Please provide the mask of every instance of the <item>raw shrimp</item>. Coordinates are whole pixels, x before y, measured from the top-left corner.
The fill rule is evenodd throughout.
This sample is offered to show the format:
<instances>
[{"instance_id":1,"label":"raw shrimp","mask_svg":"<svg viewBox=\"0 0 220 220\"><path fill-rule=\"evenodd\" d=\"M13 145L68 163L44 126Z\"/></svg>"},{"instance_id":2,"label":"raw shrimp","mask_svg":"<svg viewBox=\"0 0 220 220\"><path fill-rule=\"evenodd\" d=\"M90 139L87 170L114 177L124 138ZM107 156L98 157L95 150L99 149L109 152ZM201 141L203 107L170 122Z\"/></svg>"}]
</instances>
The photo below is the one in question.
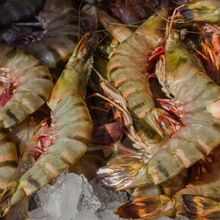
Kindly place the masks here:
<instances>
[{"instance_id":1,"label":"raw shrimp","mask_svg":"<svg viewBox=\"0 0 220 220\"><path fill-rule=\"evenodd\" d=\"M219 35L220 31L220 26L216 24L207 23L203 25L198 24L197 27L201 34L201 46L202 50L198 52L198 55L200 55L202 60L203 60L206 70L207 68L207 73L213 80L219 84L220 84L220 39Z\"/></svg>"},{"instance_id":2,"label":"raw shrimp","mask_svg":"<svg viewBox=\"0 0 220 220\"><path fill-rule=\"evenodd\" d=\"M32 139L32 137L39 122L35 121L34 119L29 116L23 121L16 126L13 127L7 130L7 134L10 139L15 143L16 143L17 148L20 156L23 155L24 152L27 151Z\"/></svg>"},{"instance_id":3,"label":"raw shrimp","mask_svg":"<svg viewBox=\"0 0 220 220\"><path fill-rule=\"evenodd\" d=\"M1 130L0 133L0 141L1 145L0 152L0 193L1 195L4 191L4 190L12 188L16 183L16 179L14 179L15 172L18 165L18 154L17 149L15 143L10 140L5 132Z\"/></svg>"},{"instance_id":4,"label":"raw shrimp","mask_svg":"<svg viewBox=\"0 0 220 220\"><path fill-rule=\"evenodd\" d=\"M0 100L0 126L7 128L11 127L19 123L26 118L26 117L34 112L47 101L49 97L52 90L53 85L51 75L47 67L41 64L39 60L30 55L25 53L21 50L12 48L2 44L0 44L0 49L1 53L0 58L0 80L2 85L0 87L1 91Z\"/></svg>"},{"instance_id":5,"label":"raw shrimp","mask_svg":"<svg viewBox=\"0 0 220 220\"><path fill-rule=\"evenodd\" d=\"M166 67L165 71L157 71L156 73L163 88L167 95L173 99L182 122L183 126L173 134L153 157L144 163L144 155L141 156L142 160L138 161L135 155L130 156L131 160L130 164L117 164L101 169L99 172L105 184L110 187L122 189L128 188L133 186L133 182L126 177L128 171L133 169L133 173L136 177L136 188L138 185L160 184L174 177L183 170L191 166L199 160L212 152L220 143L220 129L219 131L220 120L213 117L207 110L207 106L217 101L220 95L220 87L205 74L203 70L196 62L192 56L185 48L177 38L175 33L169 35L166 45L166 54L165 52Z\"/></svg>"},{"instance_id":6,"label":"raw shrimp","mask_svg":"<svg viewBox=\"0 0 220 220\"><path fill-rule=\"evenodd\" d=\"M125 26L116 19L107 14L105 11L101 10L98 12L98 16L99 20L106 30L115 38L120 42L118 43L120 43L127 39L133 32L134 31L130 30L131 29Z\"/></svg>"},{"instance_id":7,"label":"raw shrimp","mask_svg":"<svg viewBox=\"0 0 220 220\"><path fill-rule=\"evenodd\" d=\"M205 22L219 22L220 20L220 1L218 0L194 0L184 5L186 6L182 7L181 6L180 13L186 18L194 21Z\"/></svg>"},{"instance_id":8,"label":"raw shrimp","mask_svg":"<svg viewBox=\"0 0 220 220\"><path fill-rule=\"evenodd\" d=\"M80 157L87 151L87 143L90 141L92 133L92 122L84 98L86 87L92 66L92 59L91 54L94 44L93 37L86 35L78 44L73 53L64 70L53 89L48 105L51 110L51 126L39 128L48 131L38 138L38 142L36 144L38 147L39 142L44 144L43 153L31 169L26 172L19 180L16 188L8 193L9 199L2 201L1 208L3 214L7 213L10 207L16 204L26 197L29 196L60 175L60 173L68 169L72 165L77 162Z\"/></svg>"},{"instance_id":9,"label":"raw shrimp","mask_svg":"<svg viewBox=\"0 0 220 220\"><path fill-rule=\"evenodd\" d=\"M119 19L125 24L131 25L131 26L140 22L141 22L152 14L154 9L156 9L159 5L159 1L157 0L152 1L150 0L110 0L109 2L110 8L114 16Z\"/></svg>"},{"instance_id":10,"label":"raw shrimp","mask_svg":"<svg viewBox=\"0 0 220 220\"><path fill-rule=\"evenodd\" d=\"M220 153L219 148L212 153L213 154L200 163L200 168L203 172L198 175L196 179L191 181L186 187L179 190L176 194L168 196L166 195L149 195L140 197L137 199L120 207L117 212L120 216L134 218L136 215L138 218L149 219L153 219L160 216L166 216L173 217L177 215L185 215L189 214L192 215L198 219L204 220L213 219L218 219L220 214L220 203L218 202L220 197L220 179L219 170L220 164L219 159Z\"/></svg>"},{"instance_id":11,"label":"raw shrimp","mask_svg":"<svg viewBox=\"0 0 220 220\"><path fill-rule=\"evenodd\" d=\"M165 10L161 10L154 15L147 19L147 21L142 25L126 40L119 45L110 58L108 70L109 70L109 77L113 84L115 88L119 90L125 100L127 101L129 108L136 117L147 127L152 128L152 133L157 132L162 135L158 124L157 123L154 110L155 110L154 102L152 96L149 86L148 82L144 75L145 71L146 71L147 59L157 46L158 47L162 41L162 33L160 29L164 26L164 21L162 17L166 16Z\"/></svg>"},{"instance_id":12,"label":"raw shrimp","mask_svg":"<svg viewBox=\"0 0 220 220\"><path fill-rule=\"evenodd\" d=\"M44 7L37 18L39 23L43 30L41 31L35 31L35 34L26 35L22 36L22 31L22 26L18 26L15 30L11 29L7 32L3 34L3 40L10 44L12 44L32 54L39 59L50 68L55 68L59 62L66 62L71 54L75 46L79 36L78 13L76 9L72 5L71 0L65 0L61 1L57 0L46 0ZM21 36L16 38L16 33L19 28L21 29L20 34L18 30L17 35L21 35Z\"/></svg>"}]
</instances>

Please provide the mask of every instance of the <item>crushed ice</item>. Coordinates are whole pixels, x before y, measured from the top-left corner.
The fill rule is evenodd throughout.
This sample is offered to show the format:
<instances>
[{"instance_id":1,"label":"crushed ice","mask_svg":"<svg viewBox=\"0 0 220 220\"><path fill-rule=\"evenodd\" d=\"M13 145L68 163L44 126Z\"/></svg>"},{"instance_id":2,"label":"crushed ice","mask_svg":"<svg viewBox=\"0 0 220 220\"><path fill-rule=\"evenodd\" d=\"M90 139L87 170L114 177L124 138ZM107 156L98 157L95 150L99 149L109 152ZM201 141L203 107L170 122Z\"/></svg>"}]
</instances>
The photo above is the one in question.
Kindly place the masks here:
<instances>
[{"instance_id":1,"label":"crushed ice","mask_svg":"<svg viewBox=\"0 0 220 220\"><path fill-rule=\"evenodd\" d=\"M85 177L76 174L70 173L72 174L62 174L58 179L57 183L53 186L49 185L39 191L35 197L34 200L35 205L32 204L32 210L28 213L30 220L117 220L121 219L114 215L114 210L120 205L128 201L129 200L129 196L127 192L117 192L104 188L101 183L94 179L89 183ZM169 220L170 218L163 217L157 220ZM178 218L178 220L187 220L187 218Z\"/></svg>"},{"instance_id":2,"label":"crushed ice","mask_svg":"<svg viewBox=\"0 0 220 220\"><path fill-rule=\"evenodd\" d=\"M116 220L120 219L117 216L113 215L113 211L118 205L128 201L128 196L126 192L116 192L109 190L105 189L102 185L95 180L91 180L91 184L87 181L85 177L73 173L71 174L64 174L59 177L57 183L53 186L50 185L40 190L35 197L35 201L38 207L34 209L29 212L29 216L31 220L80 220L78 219L87 220L98 220L103 219L108 220Z\"/></svg>"}]
</instances>

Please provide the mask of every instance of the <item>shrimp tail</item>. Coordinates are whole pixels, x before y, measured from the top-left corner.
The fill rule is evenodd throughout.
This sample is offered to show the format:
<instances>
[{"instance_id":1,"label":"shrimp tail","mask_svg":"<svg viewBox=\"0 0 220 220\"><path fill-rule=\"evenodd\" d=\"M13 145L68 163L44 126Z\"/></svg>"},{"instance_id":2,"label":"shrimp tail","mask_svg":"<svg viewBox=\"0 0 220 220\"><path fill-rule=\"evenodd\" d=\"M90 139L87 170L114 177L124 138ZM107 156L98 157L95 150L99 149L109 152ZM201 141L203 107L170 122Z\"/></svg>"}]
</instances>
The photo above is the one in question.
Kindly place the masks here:
<instances>
[{"instance_id":1,"label":"shrimp tail","mask_svg":"<svg viewBox=\"0 0 220 220\"><path fill-rule=\"evenodd\" d=\"M146 172L145 165L142 158L143 154L136 152L134 153L128 153L120 154L116 155L113 159L111 159L108 165L99 169L97 173L103 184L110 188L117 190L123 190L129 188L134 188L144 186L148 180L146 176Z\"/></svg>"},{"instance_id":2,"label":"shrimp tail","mask_svg":"<svg viewBox=\"0 0 220 220\"><path fill-rule=\"evenodd\" d=\"M124 218L128 218L137 219L141 218L148 219L154 219L158 217L166 215L166 216L173 217L174 208L174 204L171 199L167 196L163 195L158 195L154 196L145 196L135 199L132 201L125 204L124 204L117 209L115 213L121 217Z\"/></svg>"},{"instance_id":3,"label":"shrimp tail","mask_svg":"<svg viewBox=\"0 0 220 220\"><path fill-rule=\"evenodd\" d=\"M0 215L1 217L6 215L8 212L11 206L9 203L9 197L10 199L13 195L17 186L17 183L15 183L12 187L8 188L1 193L0 198L1 203L0 206Z\"/></svg>"},{"instance_id":4,"label":"shrimp tail","mask_svg":"<svg viewBox=\"0 0 220 220\"><path fill-rule=\"evenodd\" d=\"M183 195L184 204L187 211L188 212L194 216L195 216L200 220L211 220L220 219L220 206L219 202L216 201L205 197L192 195Z\"/></svg>"}]
</instances>

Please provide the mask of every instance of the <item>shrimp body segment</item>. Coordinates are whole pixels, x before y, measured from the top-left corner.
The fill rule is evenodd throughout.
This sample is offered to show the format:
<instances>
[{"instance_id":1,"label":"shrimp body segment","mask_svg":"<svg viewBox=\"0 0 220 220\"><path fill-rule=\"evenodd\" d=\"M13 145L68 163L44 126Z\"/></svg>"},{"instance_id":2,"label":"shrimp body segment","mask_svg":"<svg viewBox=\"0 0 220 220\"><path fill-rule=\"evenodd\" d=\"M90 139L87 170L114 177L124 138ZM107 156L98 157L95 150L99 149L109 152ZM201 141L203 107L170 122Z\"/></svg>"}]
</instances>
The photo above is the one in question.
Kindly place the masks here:
<instances>
[{"instance_id":1,"label":"shrimp body segment","mask_svg":"<svg viewBox=\"0 0 220 220\"><path fill-rule=\"evenodd\" d=\"M17 124L24 120L26 117L34 112L47 101L49 97L52 90L53 86L52 78L48 68L41 64L39 60L30 55L25 53L21 50L12 48L5 45L0 45L1 54L0 57L0 80L2 83L1 87L0 85L1 93L0 123L2 127L8 128ZM8 91L7 87L13 87Z\"/></svg>"},{"instance_id":2,"label":"shrimp body segment","mask_svg":"<svg viewBox=\"0 0 220 220\"><path fill-rule=\"evenodd\" d=\"M115 88L119 90L123 97L127 102L130 109L135 116L143 122L147 128L153 128L150 130L156 131L161 134L161 132L156 122L154 114L154 110L155 106L150 89L149 84L144 74L146 70L147 59L156 47L161 43L161 39L162 35L160 28L162 28L164 24L164 20L160 17L167 15L165 11L161 11L156 14L152 16L139 27L134 33L118 46L115 50L110 59L108 69L109 73L109 77L113 84Z\"/></svg>"},{"instance_id":3,"label":"shrimp body segment","mask_svg":"<svg viewBox=\"0 0 220 220\"><path fill-rule=\"evenodd\" d=\"M206 75L201 67L196 62L192 56L179 41L172 36L170 36L167 41L165 58L166 60L166 67L165 74L158 72L157 74L161 84L163 85L164 91L173 96L177 108L180 113L181 119L183 126L175 133L171 137L158 153L157 153L151 158L147 164L146 174L147 174L149 183L159 184L175 176L182 171L182 170L191 166L199 160L212 152L220 143L220 129L219 131L220 120L214 118L207 110L207 106L219 99L220 93L220 87Z\"/></svg>"},{"instance_id":4,"label":"shrimp body segment","mask_svg":"<svg viewBox=\"0 0 220 220\"><path fill-rule=\"evenodd\" d=\"M9 140L6 134L2 131L0 131L0 146L1 144L0 151L0 193L1 193L6 189L8 189L15 184L16 184L16 181L14 177L18 163L18 158L17 151L15 143Z\"/></svg>"},{"instance_id":5,"label":"shrimp body segment","mask_svg":"<svg viewBox=\"0 0 220 220\"><path fill-rule=\"evenodd\" d=\"M41 24L44 31L43 35L39 40L31 42L20 47L21 48L37 57L39 59L50 68L55 68L59 62L64 63L67 61L76 45L76 43L78 40L78 13L76 9L72 6L72 1L68 0L59 1L57 0L46 0L43 10L39 13L38 19Z\"/></svg>"},{"instance_id":6,"label":"shrimp body segment","mask_svg":"<svg viewBox=\"0 0 220 220\"><path fill-rule=\"evenodd\" d=\"M40 30L31 28L31 24L27 25L21 23L11 27L3 33L0 37L3 41L10 45L14 45L14 46L23 50L33 55L37 58L43 63L51 69L56 68L60 64L67 62L72 52L75 47L79 37L78 14L77 10L73 6L72 0L65 0L61 1L57 0L45 0L45 3L43 7L38 16L36 16L37 21L32 23L35 26L40 27Z\"/></svg>"}]
</instances>

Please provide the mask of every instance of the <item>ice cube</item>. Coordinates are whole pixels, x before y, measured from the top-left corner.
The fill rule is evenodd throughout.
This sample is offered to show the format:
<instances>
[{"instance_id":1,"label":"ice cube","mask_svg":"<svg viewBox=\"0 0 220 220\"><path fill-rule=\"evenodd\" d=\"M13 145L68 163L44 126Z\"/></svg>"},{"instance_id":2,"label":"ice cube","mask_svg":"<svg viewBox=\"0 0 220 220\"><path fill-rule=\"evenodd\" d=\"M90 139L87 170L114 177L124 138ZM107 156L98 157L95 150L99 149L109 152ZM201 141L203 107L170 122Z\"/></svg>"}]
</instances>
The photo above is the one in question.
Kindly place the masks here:
<instances>
[{"instance_id":1,"label":"ice cube","mask_svg":"<svg viewBox=\"0 0 220 220\"><path fill-rule=\"evenodd\" d=\"M38 219L43 220L51 220L49 219L58 220L71 220L76 216L78 212L77 208L79 199L82 191L83 178L76 174L62 174L58 179L56 184L53 186L48 185L48 186L40 190L37 194L39 198L40 206L36 209L29 212L29 215L32 220Z\"/></svg>"},{"instance_id":2,"label":"ice cube","mask_svg":"<svg viewBox=\"0 0 220 220\"><path fill-rule=\"evenodd\" d=\"M95 194L96 194L102 205L99 211L107 209L108 210L113 210L123 203L128 202L129 197L127 192L125 191L114 191L106 188L96 179L94 179L91 181L90 182L93 187L93 190Z\"/></svg>"},{"instance_id":3,"label":"ice cube","mask_svg":"<svg viewBox=\"0 0 220 220\"><path fill-rule=\"evenodd\" d=\"M31 220L54 220L54 217L52 216L50 216L46 213L45 212L43 208L39 208L35 209L29 212L28 215Z\"/></svg>"},{"instance_id":4,"label":"ice cube","mask_svg":"<svg viewBox=\"0 0 220 220\"><path fill-rule=\"evenodd\" d=\"M106 188L96 179L94 179L91 181L90 182L93 187L93 190L94 192L97 196L101 204L101 207L98 209L96 215L100 218L98 219L109 220L119 220L120 218L114 214L114 212L118 206L126 202L128 202L128 197L129 199L128 193L124 191L117 192Z\"/></svg>"},{"instance_id":5,"label":"ice cube","mask_svg":"<svg viewBox=\"0 0 220 220\"><path fill-rule=\"evenodd\" d=\"M90 209L86 210L84 210L79 212L78 215L72 220L100 220L100 218L98 218L94 212L94 210Z\"/></svg>"},{"instance_id":6,"label":"ice cube","mask_svg":"<svg viewBox=\"0 0 220 220\"><path fill-rule=\"evenodd\" d=\"M29 216L31 220L99 220L119 220L120 218L113 214L117 207L129 200L129 194L125 191L118 192L111 190L107 189L96 179L94 179L89 183L85 177L75 174L62 174L58 179L56 184L53 186L49 185L40 190L35 197L35 203L31 205L33 210L29 212ZM170 218L164 217L159 220L170 220ZM178 218L178 220L187 220L187 218Z\"/></svg>"},{"instance_id":7,"label":"ice cube","mask_svg":"<svg viewBox=\"0 0 220 220\"><path fill-rule=\"evenodd\" d=\"M81 193L80 200L78 204L78 210L93 210L93 213L101 207L101 203L97 197L93 190L93 188L90 183L88 183L87 179L85 177L81 177L83 178L82 192Z\"/></svg>"},{"instance_id":8,"label":"ice cube","mask_svg":"<svg viewBox=\"0 0 220 220\"><path fill-rule=\"evenodd\" d=\"M125 220L120 218L112 212L114 211L112 210L103 210L105 211L98 212L97 215L99 218L99 219L104 220Z\"/></svg>"}]
</instances>

